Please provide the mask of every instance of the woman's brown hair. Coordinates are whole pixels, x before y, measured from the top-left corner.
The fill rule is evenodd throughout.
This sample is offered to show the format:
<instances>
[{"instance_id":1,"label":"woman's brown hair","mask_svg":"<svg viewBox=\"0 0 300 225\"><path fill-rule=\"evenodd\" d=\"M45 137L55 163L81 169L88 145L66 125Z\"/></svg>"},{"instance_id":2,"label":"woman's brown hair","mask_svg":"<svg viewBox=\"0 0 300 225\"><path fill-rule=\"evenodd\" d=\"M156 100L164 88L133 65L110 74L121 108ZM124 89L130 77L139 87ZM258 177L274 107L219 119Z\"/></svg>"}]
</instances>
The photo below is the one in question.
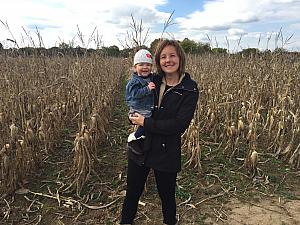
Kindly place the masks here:
<instances>
[{"instance_id":1,"label":"woman's brown hair","mask_svg":"<svg viewBox=\"0 0 300 225\"><path fill-rule=\"evenodd\" d=\"M179 56L180 61L178 71L180 76L185 73L186 60L186 56L184 51L178 41L174 40L164 39L158 43L155 54L155 61L158 74L159 73L163 73L160 63L160 56L162 51L165 47L170 45L175 47L177 55Z\"/></svg>"}]
</instances>

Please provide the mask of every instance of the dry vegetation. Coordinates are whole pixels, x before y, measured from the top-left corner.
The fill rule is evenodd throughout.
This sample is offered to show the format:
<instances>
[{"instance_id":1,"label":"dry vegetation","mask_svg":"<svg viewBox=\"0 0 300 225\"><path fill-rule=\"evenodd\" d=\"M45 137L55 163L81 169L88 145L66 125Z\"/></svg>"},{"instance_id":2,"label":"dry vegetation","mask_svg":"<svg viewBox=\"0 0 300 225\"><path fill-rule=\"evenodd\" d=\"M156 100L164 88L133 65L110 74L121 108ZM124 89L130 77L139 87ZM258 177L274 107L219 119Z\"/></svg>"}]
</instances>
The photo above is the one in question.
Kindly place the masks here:
<instances>
[{"instance_id":1,"label":"dry vegetation","mask_svg":"<svg viewBox=\"0 0 300 225\"><path fill-rule=\"evenodd\" d=\"M271 154L286 161L292 167L298 169L300 165L300 122L299 118L300 90L300 59L283 54L256 57L222 56L197 56L189 60L188 69L198 82L202 91L195 117L186 135L186 139L184 144L187 148L187 152L190 156L188 163L201 169L200 156L203 148L209 148L210 144L217 145L217 149L223 152L230 160L234 157L242 157L246 160L244 165L252 176L260 174L256 167L259 154Z\"/></svg>"},{"instance_id":2,"label":"dry vegetation","mask_svg":"<svg viewBox=\"0 0 300 225\"><path fill-rule=\"evenodd\" d=\"M25 224L63 224L113 224L117 222L125 183L125 174L126 156L124 152L128 125L126 119L127 111L123 99L124 77L128 75L130 63L122 59L95 56L85 58L75 58L63 57L50 59L41 57L23 58L1 58L0 63L0 147L0 190L2 211L0 219L2 223ZM300 88L300 59L293 56L277 54L243 58L235 55L225 55L189 56L187 69L198 82L201 90L201 94L195 116L189 128L183 136L183 150L186 168L179 177L177 190L178 206L182 224L201 224L204 220L195 209L206 202L239 192L245 194L250 184L260 184L265 194L269 194L266 186L271 183L273 194L283 186L284 180L270 181L272 160L278 160L276 166L293 171L292 176L299 180L300 154L300 124L299 120ZM149 199L146 193L142 200L153 202L138 217L139 224L160 224L152 218L158 218L157 211L157 196ZM15 190L25 198L24 214L18 214L21 202L14 194ZM226 223L225 213L216 217L217 221ZM236 174L235 181L230 180L226 170ZM51 200L51 209L45 209L48 203L42 202L42 198ZM148 193L152 194L153 183L148 184ZM238 182L247 183L247 187L236 186ZM207 215L204 206L202 215ZM106 211L95 213L97 209ZM52 214L58 223L53 222ZM42 175L36 175L40 170ZM59 215L55 209L60 209Z\"/></svg>"},{"instance_id":3,"label":"dry vegetation","mask_svg":"<svg viewBox=\"0 0 300 225\"><path fill-rule=\"evenodd\" d=\"M101 151L99 146L106 136L108 121L115 99L115 94L119 89L124 73L124 64L120 59L106 58L96 56L88 58L72 58L64 57L52 59L38 58L1 58L1 77L0 126L1 163L0 196L12 193L18 187L22 187L23 183L28 175L40 166L44 158L52 154L62 141L64 131L70 128L70 124L74 125L77 131L74 140L74 156L73 165L66 180L70 181L66 187L60 187L65 191L76 190L77 196L93 172L93 163L97 161L97 150Z\"/></svg>"}]
</instances>

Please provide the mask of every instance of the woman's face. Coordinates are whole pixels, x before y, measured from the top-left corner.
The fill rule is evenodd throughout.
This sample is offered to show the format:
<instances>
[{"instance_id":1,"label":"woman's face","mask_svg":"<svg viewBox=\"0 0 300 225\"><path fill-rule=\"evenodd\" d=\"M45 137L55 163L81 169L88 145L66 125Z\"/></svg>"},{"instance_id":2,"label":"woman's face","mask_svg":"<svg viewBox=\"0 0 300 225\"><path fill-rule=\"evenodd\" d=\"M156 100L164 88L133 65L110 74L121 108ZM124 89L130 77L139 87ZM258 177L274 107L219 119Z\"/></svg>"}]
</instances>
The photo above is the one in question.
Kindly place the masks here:
<instances>
[{"instance_id":1,"label":"woman's face","mask_svg":"<svg viewBox=\"0 0 300 225\"><path fill-rule=\"evenodd\" d=\"M174 46L170 45L167 45L162 51L160 55L160 65L163 71L167 74L171 74L178 73L179 63L180 59L178 55Z\"/></svg>"}]
</instances>

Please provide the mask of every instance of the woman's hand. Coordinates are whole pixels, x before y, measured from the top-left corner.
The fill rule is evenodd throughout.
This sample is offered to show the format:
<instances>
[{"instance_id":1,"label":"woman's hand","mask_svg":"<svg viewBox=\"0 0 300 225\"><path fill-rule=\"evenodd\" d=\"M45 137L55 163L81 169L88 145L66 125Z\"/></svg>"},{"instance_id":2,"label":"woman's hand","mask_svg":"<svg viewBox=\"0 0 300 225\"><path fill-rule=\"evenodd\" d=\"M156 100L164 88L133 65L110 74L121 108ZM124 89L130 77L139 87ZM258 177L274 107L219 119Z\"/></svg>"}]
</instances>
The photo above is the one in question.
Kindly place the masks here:
<instances>
[{"instance_id":1,"label":"woman's hand","mask_svg":"<svg viewBox=\"0 0 300 225\"><path fill-rule=\"evenodd\" d=\"M130 115L129 118L134 125L138 125L143 126L144 124L144 116L140 115L142 114L136 113L134 113Z\"/></svg>"}]
</instances>

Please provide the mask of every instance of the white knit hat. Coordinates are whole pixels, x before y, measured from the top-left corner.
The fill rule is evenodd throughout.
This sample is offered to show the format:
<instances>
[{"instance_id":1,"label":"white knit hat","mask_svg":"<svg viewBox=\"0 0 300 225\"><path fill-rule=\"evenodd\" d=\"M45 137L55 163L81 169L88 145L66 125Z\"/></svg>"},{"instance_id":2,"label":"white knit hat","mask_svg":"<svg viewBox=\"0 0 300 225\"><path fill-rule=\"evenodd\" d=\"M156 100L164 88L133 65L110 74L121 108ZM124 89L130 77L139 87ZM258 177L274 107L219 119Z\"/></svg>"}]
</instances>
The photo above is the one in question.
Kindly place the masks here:
<instances>
[{"instance_id":1,"label":"white knit hat","mask_svg":"<svg viewBox=\"0 0 300 225\"><path fill-rule=\"evenodd\" d=\"M139 63L148 63L153 64L152 57L151 53L147 50L146 49L142 49L137 52L136 53L134 57L134 65L135 65Z\"/></svg>"}]
</instances>

